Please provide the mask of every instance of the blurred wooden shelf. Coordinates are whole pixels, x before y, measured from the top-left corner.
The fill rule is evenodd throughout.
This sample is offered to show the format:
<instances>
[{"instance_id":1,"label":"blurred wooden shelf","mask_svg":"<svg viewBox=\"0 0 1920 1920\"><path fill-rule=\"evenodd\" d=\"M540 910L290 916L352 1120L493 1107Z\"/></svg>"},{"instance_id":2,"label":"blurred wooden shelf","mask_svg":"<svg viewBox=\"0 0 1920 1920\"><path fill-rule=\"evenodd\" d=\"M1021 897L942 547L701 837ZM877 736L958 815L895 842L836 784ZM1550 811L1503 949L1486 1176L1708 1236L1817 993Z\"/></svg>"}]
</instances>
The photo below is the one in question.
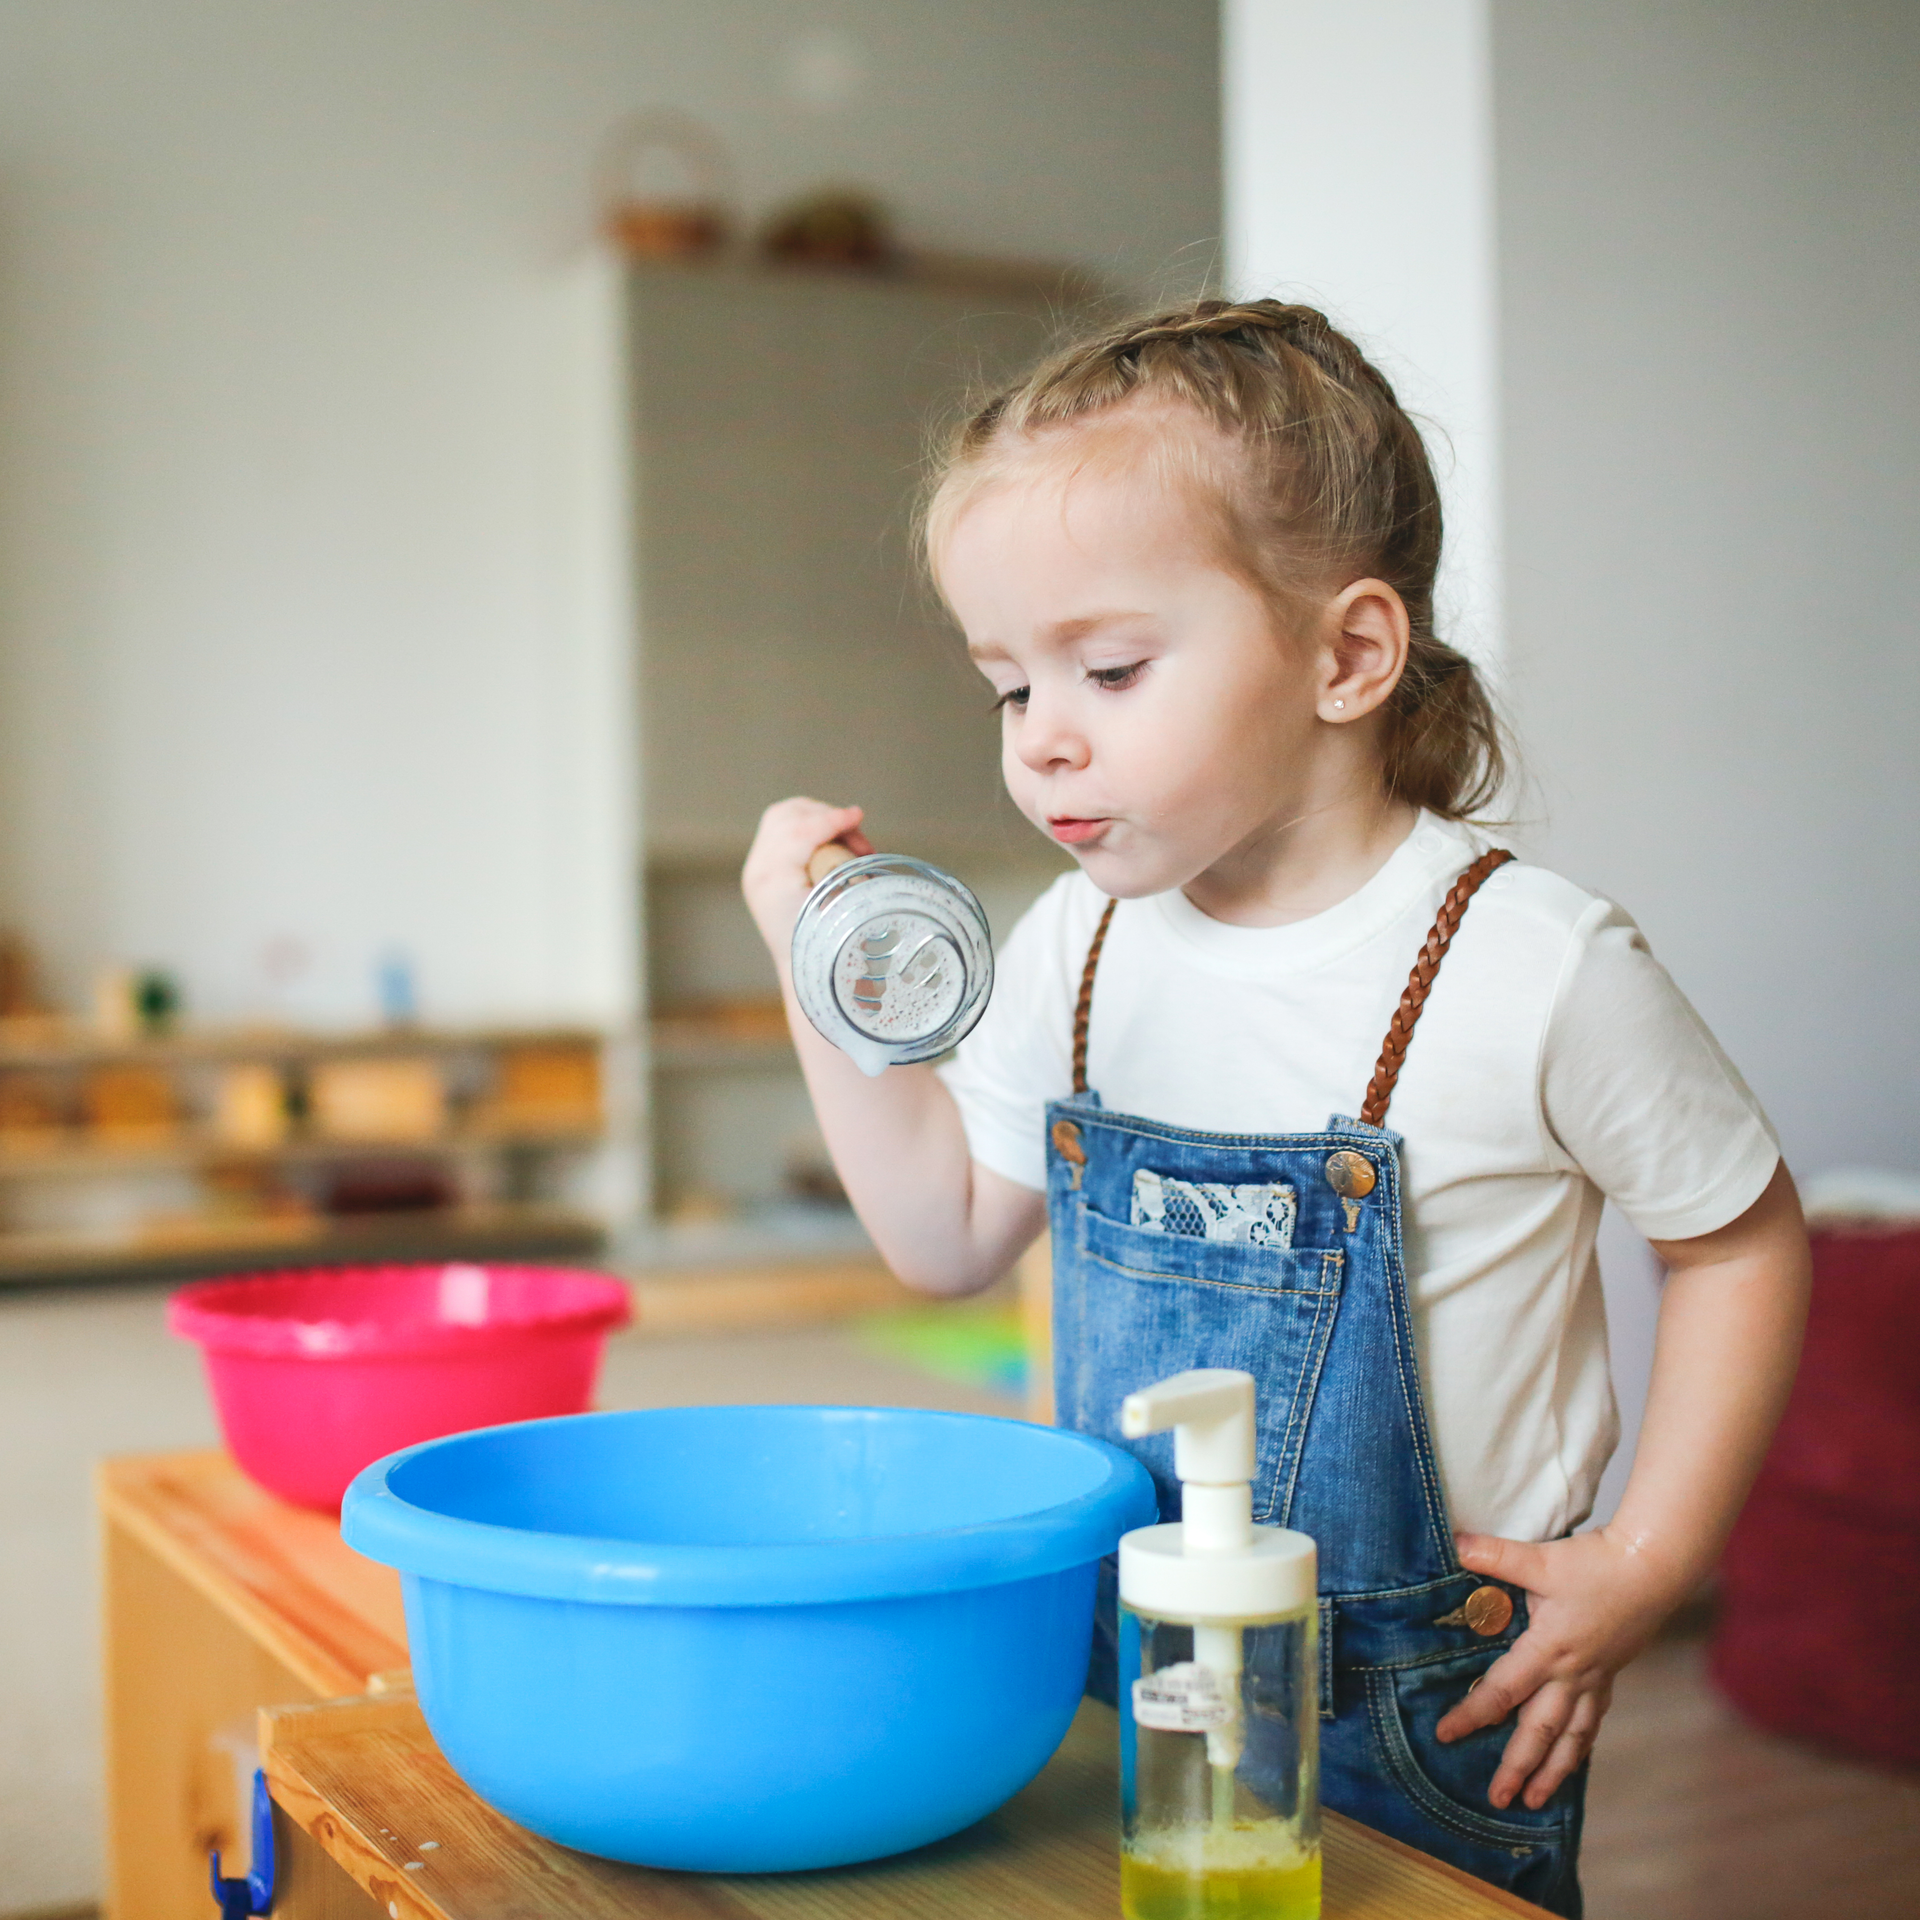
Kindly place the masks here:
<instances>
[{"instance_id":1,"label":"blurred wooden shelf","mask_svg":"<svg viewBox=\"0 0 1920 1920\"><path fill-rule=\"evenodd\" d=\"M190 1169L206 1166L319 1164L392 1156L447 1157L521 1150L555 1150L590 1147L604 1138L599 1126L572 1125L556 1128L479 1126L424 1139L325 1139L301 1135L276 1146L240 1146L200 1129L182 1129L172 1135L148 1140L94 1135L75 1129L43 1136L0 1136L0 1179Z\"/></svg>"},{"instance_id":2,"label":"blurred wooden shelf","mask_svg":"<svg viewBox=\"0 0 1920 1920\"><path fill-rule=\"evenodd\" d=\"M33 1014L0 1021L0 1284L189 1275L283 1262L597 1255L606 1238L604 1223L563 1204L568 1160L605 1145L605 1036L575 1024L301 1030L263 1026L190 1028L162 1037L108 1039L75 1021Z\"/></svg>"},{"instance_id":3,"label":"blurred wooden shelf","mask_svg":"<svg viewBox=\"0 0 1920 1920\"><path fill-rule=\"evenodd\" d=\"M23 1232L0 1234L0 1283L18 1284L86 1279L197 1276L261 1265L525 1257L599 1257L607 1242L604 1223L585 1212L558 1206L523 1204L480 1206L345 1216L213 1217L161 1231L134 1231L114 1236Z\"/></svg>"},{"instance_id":4,"label":"blurred wooden shelf","mask_svg":"<svg viewBox=\"0 0 1920 1920\"><path fill-rule=\"evenodd\" d=\"M1032 877L1043 884L1070 870L1070 862L997 796L991 796L973 824L946 816L918 819L890 817L886 831L887 851L907 852L934 864L955 869L984 864L999 872ZM651 834L644 853L648 877L667 880L719 880L735 884L749 849L749 841L733 834L707 832L697 826L685 826Z\"/></svg>"},{"instance_id":5,"label":"blurred wooden shelf","mask_svg":"<svg viewBox=\"0 0 1920 1920\"><path fill-rule=\"evenodd\" d=\"M944 293L1075 304L1094 302L1111 296L1111 285L1084 267L1073 263L940 250L903 249L880 262L859 265L774 257L734 246L685 257L627 255L627 269L637 274L737 282L756 289L811 282L872 292L934 290Z\"/></svg>"},{"instance_id":6,"label":"blurred wooden shelf","mask_svg":"<svg viewBox=\"0 0 1920 1920\"><path fill-rule=\"evenodd\" d=\"M724 1001L661 1009L650 1022L649 1060L655 1071L688 1071L793 1067L797 1064L781 1001L773 999Z\"/></svg>"},{"instance_id":7,"label":"blurred wooden shelf","mask_svg":"<svg viewBox=\"0 0 1920 1920\"><path fill-rule=\"evenodd\" d=\"M713 1333L762 1332L777 1328L822 1325L863 1315L897 1310L915 1299L875 1256L832 1259L786 1260L679 1273L637 1271L630 1267L638 1337L647 1338Z\"/></svg>"},{"instance_id":8,"label":"blurred wooden shelf","mask_svg":"<svg viewBox=\"0 0 1920 1920\"><path fill-rule=\"evenodd\" d=\"M298 1063L331 1059L432 1055L438 1057L470 1051L497 1052L518 1048L602 1048L606 1035L585 1026L401 1027L332 1032L270 1026L190 1027L169 1036L120 1040L99 1036L80 1023L34 1018L0 1020L0 1070L33 1071L103 1065L140 1065L160 1068L241 1062Z\"/></svg>"}]
</instances>

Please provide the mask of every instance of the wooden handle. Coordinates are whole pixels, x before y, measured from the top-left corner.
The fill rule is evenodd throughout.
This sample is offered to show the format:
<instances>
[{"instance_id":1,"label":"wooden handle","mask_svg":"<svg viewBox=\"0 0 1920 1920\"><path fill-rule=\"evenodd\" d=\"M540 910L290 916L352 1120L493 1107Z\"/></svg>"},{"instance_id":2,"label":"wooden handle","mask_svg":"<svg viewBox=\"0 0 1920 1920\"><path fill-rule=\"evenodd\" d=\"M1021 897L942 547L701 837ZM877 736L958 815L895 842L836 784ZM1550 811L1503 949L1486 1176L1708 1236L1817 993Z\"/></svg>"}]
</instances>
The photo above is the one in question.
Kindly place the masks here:
<instances>
[{"instance_id":1,"label":"wooden handle","mask_svg":"<svg viewBox=\"0 0 1920 1920\"><path fill-rule=\"evenodd\" d=\"M834 870L858 857L840 841L830 841L817 848L807 862L806 873L810 884L816 885Z\"/></svg>"}]
</instances>

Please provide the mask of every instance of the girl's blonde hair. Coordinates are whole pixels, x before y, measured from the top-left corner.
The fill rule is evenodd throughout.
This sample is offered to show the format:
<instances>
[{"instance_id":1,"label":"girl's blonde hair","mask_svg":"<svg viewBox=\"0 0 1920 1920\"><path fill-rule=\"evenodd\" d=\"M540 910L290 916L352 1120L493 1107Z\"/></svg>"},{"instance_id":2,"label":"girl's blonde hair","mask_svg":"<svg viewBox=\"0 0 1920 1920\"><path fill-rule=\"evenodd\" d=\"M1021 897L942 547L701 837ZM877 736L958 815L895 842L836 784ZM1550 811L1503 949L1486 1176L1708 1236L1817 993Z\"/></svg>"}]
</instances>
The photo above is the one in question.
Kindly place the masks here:
<instances>
[{"instance_id":1,"label":"girl's blonde hair","mask_svg":"<svg viewBox=\"0 0 1920 1920\"><path fill-rule=\"evenodd\" d=\"M1150 467L1160 478L1195 483L1220 517L1228 555L1280 608L1296 607L1328 581L1377 577L1395 588L1408 610L1412 638L1406 668L1385 706L1383 778L1389 795L1449 818L1467 818L1489 805L1506 781L1504 730L1474 663L1434 633L1434 589L1442 542L1441 505L1425 444L1385 378L1320 311L1271 299L1234 303L1208 299L1108 329L1056 352L1020 381L991 397L958 426L936 468L923 524L929 559L936 558L966 504L1035 454L1081 449L1087 426L1116 409L1197 413L1234 455L1224 462L1192 434L1157 432L1148 437Z\"/></svg>"}]
</instances>

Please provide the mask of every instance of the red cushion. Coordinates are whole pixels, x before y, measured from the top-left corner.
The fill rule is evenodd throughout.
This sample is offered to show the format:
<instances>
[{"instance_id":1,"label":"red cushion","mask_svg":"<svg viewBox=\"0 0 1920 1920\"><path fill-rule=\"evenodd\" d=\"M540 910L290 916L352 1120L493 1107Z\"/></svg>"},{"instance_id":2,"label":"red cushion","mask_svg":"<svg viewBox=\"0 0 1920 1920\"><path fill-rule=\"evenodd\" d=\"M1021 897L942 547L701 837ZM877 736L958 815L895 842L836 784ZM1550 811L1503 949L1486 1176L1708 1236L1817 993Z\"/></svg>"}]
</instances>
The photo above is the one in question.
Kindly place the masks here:
<instances>
[{"instance_id":1,"label":"red cushion","mask_svg":"<svg viewBox=\"0 0 1920 1920\"><path fill-rule=\"evenodd\" d=\"M1805 1347L1790 1402L1763 1468L1761 1486L1817 1493L1838 1510L1920 1529L1920 1227L1818 1231L1813 1237L1814 1284Z\"/></svg>"},{"instance_id":2,"label":"red cushion","mask_svg":"<svg viewBox=\"0 0 1920 1920\"><path fill-rule=\"evenodd\" d=\"M1888 1764L1920 1767L1920 1533L1836 1511L1815 1495L1783 1488L1755 1493L1735 1530L1723 1561L1720 1604L1710 1651L1710 1673L1735 1705L1764 1727Z\"/></svg>"},{"instance_id":3,"label":"red cushion","mask_svg":"<svg viewBox=\"0 0 1920 1920\"><path fill-rule=\"evenodd\" d=\"M1786 1413L1722 1562L1720 1606L1710 1657L1712 1675L1736 1705L1763 1726L1880 1761L1920 1767L1920 1229L1822 1231L1813 1235L1814 1285L1805 1350Z\"/></svg>"}]
</instances>

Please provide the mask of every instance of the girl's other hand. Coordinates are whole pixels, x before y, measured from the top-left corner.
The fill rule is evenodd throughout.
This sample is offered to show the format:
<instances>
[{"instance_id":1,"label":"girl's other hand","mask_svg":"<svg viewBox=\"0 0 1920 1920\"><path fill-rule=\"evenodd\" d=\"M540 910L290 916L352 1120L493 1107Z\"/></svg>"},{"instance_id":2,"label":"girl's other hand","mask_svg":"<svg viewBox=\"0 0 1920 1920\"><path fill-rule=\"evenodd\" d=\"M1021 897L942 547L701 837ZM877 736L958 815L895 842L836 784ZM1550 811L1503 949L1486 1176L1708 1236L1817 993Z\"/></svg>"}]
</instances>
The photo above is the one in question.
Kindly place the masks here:
<instances>
[{"instance_id":1,"label":"girl's other hand","mask_svg":"<svg viewBox=\"0 0 1920 1920\"><path fill-rule=\"evenodd\" d=\"M1444 1742L1499 1723L1517 1711L1517 1721L1487 1795L1493 1807L1505 1809L1517 1794L1536 1811L1588 1755L1610 1703L1614 1676L1646 1646L1681 1597L1669 1577L1605 1527L1540 1545L1466 1533L1456 1537L1462 1567L1525 1589L1529 1602L1529 1627L1437 1726Z\"/></svg>"},{"instance_id":2,"label":"girl's other hand","mask_svg":"<svg viewBox=\"0 0 1920 1920\"><path fill-rule=\"evenodd\" d=\"M793 926L799 910L813 886L806 873L807 862L819 847L839 839L857 856L874 851L859 827L864 810L857 806L834 806L808 798L791 798L769 807L763 815L742 872L742 893L784 981Z\"/></svg>"}]
</instances>

